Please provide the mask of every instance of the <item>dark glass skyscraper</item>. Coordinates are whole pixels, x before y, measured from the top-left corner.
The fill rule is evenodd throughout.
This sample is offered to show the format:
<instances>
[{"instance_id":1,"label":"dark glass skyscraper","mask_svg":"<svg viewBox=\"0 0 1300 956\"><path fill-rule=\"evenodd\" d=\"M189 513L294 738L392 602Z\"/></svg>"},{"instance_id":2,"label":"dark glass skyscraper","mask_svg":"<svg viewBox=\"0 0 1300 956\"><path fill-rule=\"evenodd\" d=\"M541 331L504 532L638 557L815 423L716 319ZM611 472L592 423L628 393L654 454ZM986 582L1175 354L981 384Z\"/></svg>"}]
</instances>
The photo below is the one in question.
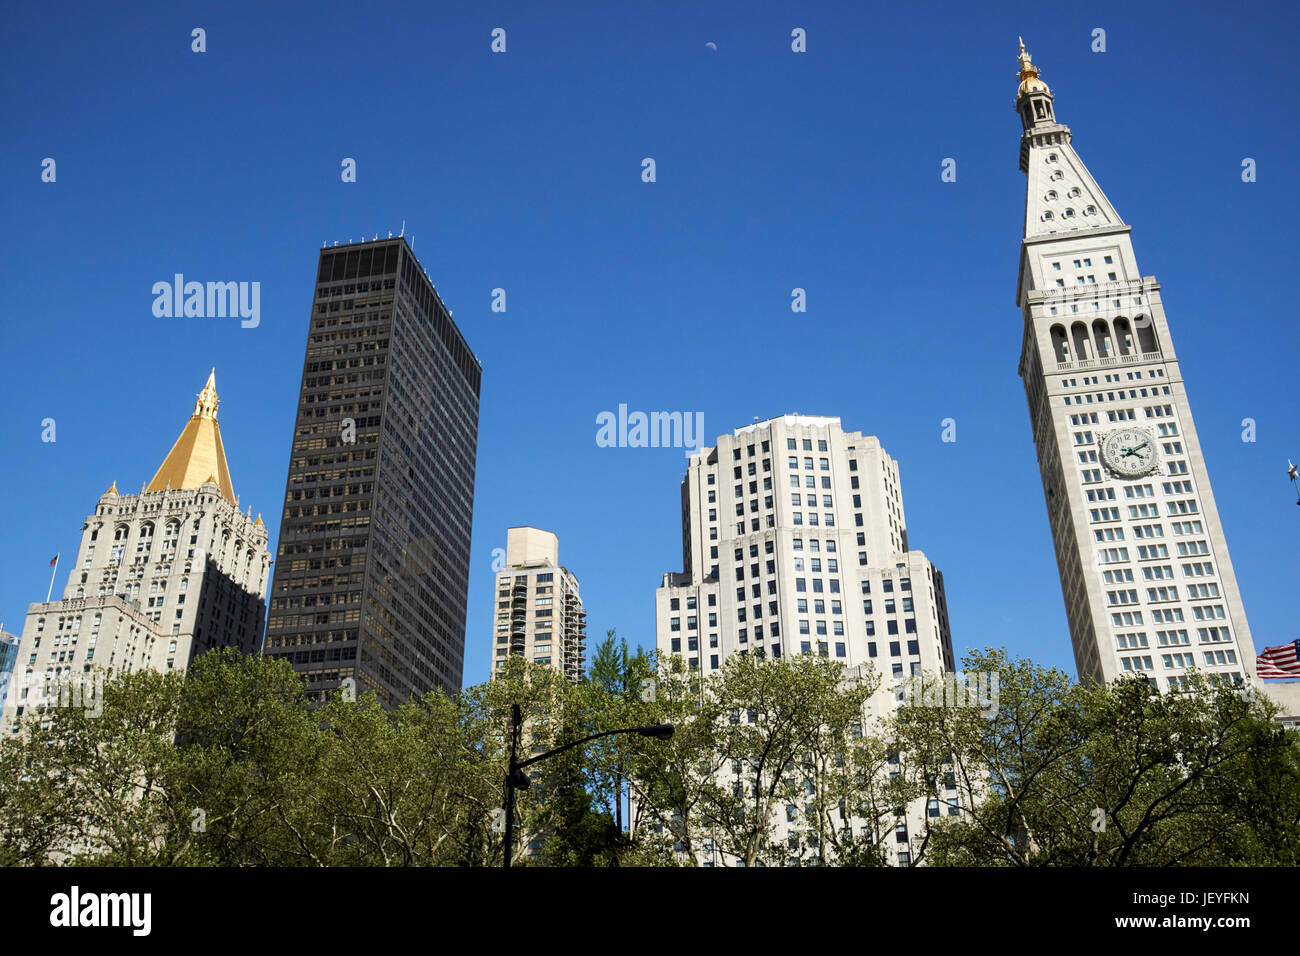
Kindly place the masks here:
<instances>
[{"instance_id":1,"label":"dark glass skyscraper","mask_svg":"<svg viewBox=\"0 0 1300 956\"><path fill-rule=\"evenodd\" d=\"M265 654L288 659L307 679L314 699L354 677L358 694L373 689L388 707L439 686L456 692L462 679L481 367L404 238L394 238L321 249L271 591Z\"/></svg>"}]
</instances>

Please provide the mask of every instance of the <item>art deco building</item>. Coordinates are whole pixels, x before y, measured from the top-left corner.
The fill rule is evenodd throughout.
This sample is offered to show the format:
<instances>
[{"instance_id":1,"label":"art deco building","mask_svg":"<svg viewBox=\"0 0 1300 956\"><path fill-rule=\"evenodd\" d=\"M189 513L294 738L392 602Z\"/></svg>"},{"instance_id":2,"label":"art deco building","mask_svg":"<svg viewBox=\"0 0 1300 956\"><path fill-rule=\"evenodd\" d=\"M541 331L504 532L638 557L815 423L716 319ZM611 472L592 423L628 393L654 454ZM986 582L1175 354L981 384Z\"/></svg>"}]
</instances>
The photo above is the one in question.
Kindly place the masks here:
<instances>
[{"instance_id":1,"label":"art deco building","mask_svg":"<svg viewBox=\"0 0 1300 956\"><path fill-rule=\"evenodd\" d=\"M214 371L196 400L193 414L149 483L136 495L120 495L114 481L83 524L81 542L62 599L29 605L5 717L21 716L30 690L99 670L109 673L151 669L163 671L184 669L196 655L213 648L232 646L250 654L259 647L270 558L262 517L241 512L232 484L217 418L218 402Z\"/></svg>"},{"instance_id":2,"label":"art deco building","mask_svg":"<svg viewBox=\"0 0 1300 956\"><path fill-rule=\"evenodd\" d=\"M1028 179L1017 297L1025 321L1020 362L1078 672L1083 679L1108 681L1122 675L1141 675L1164 689L1178 686L1192 666L1234 683L1253 677L1255 652L1156 278L1140 272L1126 225L1074 149L1070 129L1056 120L1053 95L1022 46L1016 108L1023 126L1018 163Z\"/></svg>"},{"instance_id":3,"label":"art deco building","mask_svg":"<svg viewBox=\"0 0 1300 956\"><path fill-rule=\"evenodd\" d=\"M373 690L387 707L439 687L458 692L462 676L481 368L408 244L401 237L322 249L320 253L271 592L265 654L286 659L308 680L314 699L351 678L358 693Z\"/></svg>"},{"instance_id":4,"label":"art deco building","mask_svg":"<svg viewBox=\"0 0 1300 956\"><path fill-rule=\"evenodd\" d=\"M527 526L508 529L505 565L496 575L496 606L492 676L502 667L509 656L517 656L558 669L574 684L584 675L585 641L585 614L576 577L558 563L558 539L553 533Z\"/></svg>"},{"instance_id":5,"label":"art deco building","mask_svg":"<svg viewBox=\"0 0 1300 956\"><path fill-rule=\"evenodd\" d=\"M761 653L772 658L812 653L842 662L850 672L872 667L890 690L872 703L877 714L897 701L891 688L915 675L953 672L954 661L942 575L921 551L910 549L897 465L874 437L844 430L838 418L787 415L739 428L692 456L681 488L684 571L666 574L656 594L657 646L661 654L680 656L689 668L706 674L717 671L730 653ZM911 861L910 827L905 825L899 840L892 830L890 858L903 865ZM801 826L781 819L782 833Z\"/></svg>"}]
</instances>

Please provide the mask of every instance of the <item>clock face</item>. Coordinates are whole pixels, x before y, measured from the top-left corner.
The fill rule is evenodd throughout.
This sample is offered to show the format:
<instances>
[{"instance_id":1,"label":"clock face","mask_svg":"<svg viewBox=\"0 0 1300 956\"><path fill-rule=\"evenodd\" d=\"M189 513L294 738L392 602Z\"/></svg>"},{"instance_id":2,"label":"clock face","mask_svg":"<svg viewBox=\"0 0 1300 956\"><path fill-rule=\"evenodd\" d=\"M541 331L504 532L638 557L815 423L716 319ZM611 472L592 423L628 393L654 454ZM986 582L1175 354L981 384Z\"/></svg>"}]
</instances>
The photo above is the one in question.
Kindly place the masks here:
<instances>
[{"instance_id":1,"label":"clock face","mask_svg":"<svg viewBox=\"0 0 1300 956\"><path fill-rule=\"evenodd\" d=\"M1157 445L1152 435L1144 429L1136 428L1126 428L1113 432L1102 440L1102 456L1105 463L1113 472L1128 477L1143 475L1155 469L1158 460Z\"/></svg>"}]
</instances>

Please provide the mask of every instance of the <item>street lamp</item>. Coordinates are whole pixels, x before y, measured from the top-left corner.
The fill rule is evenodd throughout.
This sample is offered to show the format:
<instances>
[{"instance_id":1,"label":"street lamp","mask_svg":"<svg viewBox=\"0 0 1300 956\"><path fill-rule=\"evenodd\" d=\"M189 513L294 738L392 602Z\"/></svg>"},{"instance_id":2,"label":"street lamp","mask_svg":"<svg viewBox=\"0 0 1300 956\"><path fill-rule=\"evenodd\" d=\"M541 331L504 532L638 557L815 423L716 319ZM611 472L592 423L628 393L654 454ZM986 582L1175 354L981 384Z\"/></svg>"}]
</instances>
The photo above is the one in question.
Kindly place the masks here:
<instances>
[{"instance_id":1,"label":"street lamp","mask_svg":"<svg viewBox=\"0 0 1300 956\"><path fill-rule=\"evenodd\" d=\"M676 727L669 723L619 729L593 734L522 761L517 760L517 751L522 725L521 707L516 703L512 707L512 732L510 764L506 779L504 867L511 868L513 840L516 789L528 789L530 781L523 768L596 739L617 734L633 734L663 740L671 738Z\"/></svg>"},{"instance_id":2,"label":"street lamp","mask_svg":"<svg viewBox=\"0 0 1300 956\"><path fill-rule=\"evenodd\" d=\"M1297 492L1297 505L1300 505L1300 479L1298 481L1297 466L1288 459L1288 476Z\"/></svg>"}]
</instances>

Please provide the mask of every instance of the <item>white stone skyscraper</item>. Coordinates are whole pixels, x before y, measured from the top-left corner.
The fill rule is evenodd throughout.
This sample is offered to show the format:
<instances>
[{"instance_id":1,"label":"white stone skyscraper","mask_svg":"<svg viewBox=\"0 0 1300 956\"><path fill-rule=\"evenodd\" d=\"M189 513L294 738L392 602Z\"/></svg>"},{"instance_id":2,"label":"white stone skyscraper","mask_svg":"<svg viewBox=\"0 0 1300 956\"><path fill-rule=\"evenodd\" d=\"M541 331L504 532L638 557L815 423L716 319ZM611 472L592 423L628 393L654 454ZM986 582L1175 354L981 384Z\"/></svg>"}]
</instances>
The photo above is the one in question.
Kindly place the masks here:
<instances>
[{"instance_id":1,"label":"white stone skyscraper","mask_svg":"<svg viewBox=\"0 0 1300 956\"><path fill-rule=\"evenodd\" d=\"M813 652L839 660L849 667L872 662L886 678L954 669L942 575L921 552L909 548L896 464L875 437L843 431L838 418L787 415L740 428L692 456L682 486L684 572L666 574L656 596L657 645L662 652L682 656L692 670L714 671L729 652L761 650L771 658Z\"/></svg>"},{"instance_id":2,"label":"white stone skyscraper","mask_svg":"<svg viewBox=\"0 0 1300 956\"><path fill-rule=\"evenodd\" d=\"M31 702L48 700L45 690L57 682L82 681L94 671L183 670L197 654L214 647L234 646L249 654L260 648L270 558L264 522L240 511L228 469L217 418L218 400L213 372L198 397L192 415L149 484L137 495L120 495L114 481L83 524L81 542L62 599L29 605L4 714L8 730Z\"/></svg>"},{"instance_id":3,"label":"white stone skyscraper","mask_svg":"<svg viewBox=\"0 0 1300 956\"><path fill-rule=\"evenodd\" d=\"M1074 150L1070 129L1056 121L1052 94L1021 44L1017 110L1022 122L1019 168L1028 175L1017 297L1025 323L1019 371L1024 382L1079 678L1107 682L1121 675L1142 675L1164 689L1179 686L1192 666L1235 683L1254 676L1255 653L1156 279L1140 273L1126 225Z\"/></svg>"},{"instance_id":4,"label":"white stone skyscraper","mask_svg":"<svg viewBox=\"0 0 1300 956\"><path fill-rule=\"evenodd\" d=\"M873 712L882 716L900 699L895 688L915 675L953 672L954 661L942 575L921 551L910 549L897 465L874 437L843 430L839 418L786 415L739 428L691 456L681 488L684 571L665 574L656 594L656 644L661 656L681 657L690 670L710 675L732 654L760 653L772 659L811 653L842 662L851 673L871 666L881 678L884 691L873 700ZM939 816L938 799L912 808L886 833L863 834L890 841L890 862L910 863L922 813ZM782 840L802 824L782 818L775 822ZM942 797L948 814L958 814L955 789ZM706 846L701 863L713 866Z\"/></svg>"}]
</instances>

